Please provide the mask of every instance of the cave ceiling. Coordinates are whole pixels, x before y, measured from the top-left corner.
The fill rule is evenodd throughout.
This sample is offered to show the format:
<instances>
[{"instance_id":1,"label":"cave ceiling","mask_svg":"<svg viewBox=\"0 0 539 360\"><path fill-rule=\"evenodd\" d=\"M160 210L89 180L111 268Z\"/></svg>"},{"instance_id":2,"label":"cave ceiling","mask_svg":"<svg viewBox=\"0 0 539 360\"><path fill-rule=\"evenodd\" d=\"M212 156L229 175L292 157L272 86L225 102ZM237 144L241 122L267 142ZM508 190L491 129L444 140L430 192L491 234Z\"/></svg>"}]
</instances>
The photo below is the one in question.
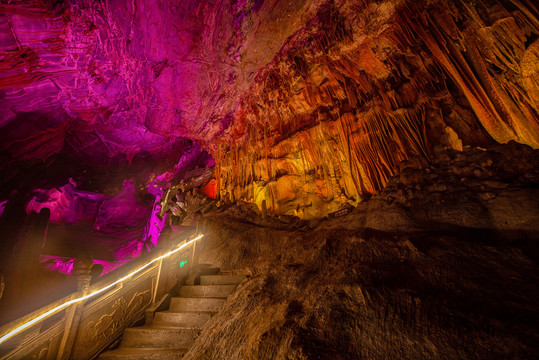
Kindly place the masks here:
<instances>
[{"instance_id":1,"label":"cave ceiling","mask_svg":"<svg viewBox=\"0 0 539 360\"><path fill-rule=\"evenodd\" d=\"M46 166L53 159L74 159L88 168L136 163L137 159L174 165L194 142L214 157L220 198L254 203L265 212L317 218L362 200L383 188L402 161L418 157L427 161L441 151L487 146L514 141L539 149L539 13L531 0L446 1L442 0L294 0L180 0L152 1L142 0L0 1L0 115L3 186L9 191L23 174L21 169Z\"/></svg>"}]
</instances>

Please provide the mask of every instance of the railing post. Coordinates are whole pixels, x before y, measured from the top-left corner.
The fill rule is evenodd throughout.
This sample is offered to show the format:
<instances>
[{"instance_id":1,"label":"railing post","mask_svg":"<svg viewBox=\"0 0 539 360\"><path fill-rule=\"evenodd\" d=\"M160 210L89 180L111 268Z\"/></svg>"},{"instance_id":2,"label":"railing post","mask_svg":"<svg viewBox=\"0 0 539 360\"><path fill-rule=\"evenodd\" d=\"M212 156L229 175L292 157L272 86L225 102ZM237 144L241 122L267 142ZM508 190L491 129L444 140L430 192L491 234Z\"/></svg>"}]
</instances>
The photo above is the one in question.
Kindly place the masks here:
<instances>
[{"instance_id":1,"label":"railing post","mask_svg":"<svg viewBox=\"0 0 539 360\"><path fill-rule=\"evenodd\" d=\"M70 359L72 350L84 307L84 301L74 304L66 310L66 316L64 333L60 344L57 356L57 360L65 360ZM93 262L87 259L76 259L73 268L72 275L77 276L77 284L78 292L77 297L87 296L91 278L90 272Z\"/></svg>"},{"instance_id":2,"label":"railing post","mask_svg":"<svg viewBox=\"0 0 539 360\"><path fill-rule=\"evenodd\" d=\"M165 292L167 273L166 269L163 268L165 259L160 259L158 263L158 272L152 298L152 303L155 303L161 299ZM168 224L161 233L160 239L158 244L160 248L162 253L166 252L170 243L170 239L172 235L172 229Z\"/></svg>"},{"instance_id":3,"label":"railing post","mask_svg":"<svg viewBox=\"0 0 539 360\"><path fill-rule=\"evenodd\" d=\"M196 272L196 267L198 263L198 257L199 253L198 251L197 242L195 241L192 246L192 249L190 259L189 271L188 276L186 282L187 285L195 285L195 281L198 276ZM195 219L196 223L196 226L195 237L199 235L199 222L197 218Z\"/></svg>"},{"instance_id":4,"label":"railing post","mask_svg":"<svg viewBox=\"0 0 539 360\"><path fill-rule=\"evenodd\" d=\"M168 265L164 263L165 259L160 259L158 262L158 273L152 291L151 306L145 310L146 325L150 325L153 321L155 313L167 305L170 300L170 295L165 296L166 292L166 285L168 270L166 267ZM170 243L172 235L172 230L169 224L162 231L159 239L158 246L160 250L159 252L163 254L169 250Z\"/></svg>"},{"instance_id":5,"label":"railing post","mask_svg":"<svg viewBox=\"0 0 539 360\"><path fill-rule=\"evenodd\" d=\"M200 246L196 246L197 242L196 241L193 245L192 264L193 267L196 267L198 264L200 252ZM196 222L196 231L195 236L199 236L201 233L201 228L200 224L201 220L200 221L200 216L196 216L195 220Z\"/></svg>"}]
</instances>

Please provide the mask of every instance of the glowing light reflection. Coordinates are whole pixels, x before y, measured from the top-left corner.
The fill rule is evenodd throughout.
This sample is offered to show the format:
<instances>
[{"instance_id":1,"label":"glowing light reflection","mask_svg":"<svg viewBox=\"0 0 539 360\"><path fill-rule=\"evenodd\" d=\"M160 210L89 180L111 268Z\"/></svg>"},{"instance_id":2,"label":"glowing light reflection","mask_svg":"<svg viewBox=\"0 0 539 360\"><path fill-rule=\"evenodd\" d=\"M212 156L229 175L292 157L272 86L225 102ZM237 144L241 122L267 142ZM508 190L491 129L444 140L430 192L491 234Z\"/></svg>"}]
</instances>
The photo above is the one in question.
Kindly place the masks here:
<instances>
[{"instance_id":1,"label":"glowing light reflection","mask_svg":"<svg viewBox=\"0 0 539 360\"><path fill-rule=\"evenodd\" d=\"M88 299L98 294L102 293L147 268L154 263L175 253L190 245L196 241L203 237L203 235L199 235L199 236L173 250L156 258L114 282L100 289L86 295L66 302L32 319L3 335L0 339L0 345L14 336L44 319L74 304Z\"/></svg>"}]
</instances>

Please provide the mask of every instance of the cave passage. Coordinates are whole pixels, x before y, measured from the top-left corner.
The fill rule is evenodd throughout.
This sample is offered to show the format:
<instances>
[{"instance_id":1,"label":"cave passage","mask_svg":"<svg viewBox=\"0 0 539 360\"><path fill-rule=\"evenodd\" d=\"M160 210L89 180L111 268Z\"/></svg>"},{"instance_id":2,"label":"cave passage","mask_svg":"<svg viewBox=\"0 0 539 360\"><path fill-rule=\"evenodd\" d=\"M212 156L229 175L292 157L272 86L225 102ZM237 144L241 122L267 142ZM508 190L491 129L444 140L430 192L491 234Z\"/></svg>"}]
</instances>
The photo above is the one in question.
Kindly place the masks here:
<instances>
[{"instance_id":1,"label":"cave passage","mask_svg":"<svg viewBox=\"0 0 539 360\"><path fill-rule=\"evenodd\" d=\"M47 319L0 347L0 358L115 358L102 350L118 350L121 356L200 359L539 359L538 249L539 224L539 10L532 0L218 0L13 0L0 2L0 332L32 311L115 278L195 234L205 235L189 254L162 262L135 286L118 289L113 303L102 299L83 302ZM175 314L188 296L222 284L220 300L202 314ZM163 349L168 338L156 329L166 316L192 324L184 345ZM157 351L140 349L154 339ZM136 342L131 334L150 331Z\"/></svg>"}]
</instances>

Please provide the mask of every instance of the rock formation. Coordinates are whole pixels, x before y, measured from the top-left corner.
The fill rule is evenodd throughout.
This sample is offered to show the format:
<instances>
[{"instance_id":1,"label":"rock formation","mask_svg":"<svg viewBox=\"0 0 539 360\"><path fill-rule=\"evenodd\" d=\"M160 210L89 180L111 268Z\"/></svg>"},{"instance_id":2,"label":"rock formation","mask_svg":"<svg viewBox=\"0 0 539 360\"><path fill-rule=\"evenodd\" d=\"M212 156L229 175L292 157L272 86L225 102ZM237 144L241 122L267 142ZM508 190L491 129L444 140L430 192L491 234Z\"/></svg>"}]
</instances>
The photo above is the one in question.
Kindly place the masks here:
<instances>
[{"instance_id":1,"label":"rock formation","mask_svg":"<svg viewBox=\"0 0 539 360\"><path fill-rule=\"evenodd\" d=\"M231 358L302 358L476 358L493 351L493 358L533 358L536 352L536 245L538 237L539 59L539 10L530 0L4 0L0 4L0 227L0 272L4 297L10 293L9 263L21 253L39 255L39 249L21 249L18 234L24 234L26 215L45 207L59 227L87 228L85 240L99 232L119 239L111 252L121 261L154 247L165 221L161 207L195 168L214 177L200 185L202 193L216 199L217 208L201 198L193 201L207 222L208 232L225 236L208 244L209 259L254 274L233 304L245 307L238 317L223 325L227 343L244 342L233 349L202 336L194 350L211 358L222 352ZM265 305L267 310L258 330L247 324ZM273 295L259 304L254 301L269 291ZM260 237L229 233L235 230ZM210 334L221 326L216 319Z\"/></svg>"},{"instance_id":2,"label":"rock formation","mask_svg":"<svg viewBox=\"0 0 539 360\"><path fill-rule=\"evenodd\" d=\"M274 60L261 70L248 95L242 98L239 110L228 134L232 139L214 154L222 171L221 195L265 205L271 212L313 218L336 210L345 202L355 205L369 195L382 189L402 161L418 155L429 161L437 145L459 150L466 146L487 146L495 141L501 143L513 140L535 147L539 147L538 103L534 98L537 91L537 62L532 61L538 24L531 10L518 2L509 5L493 1L474 7L465 2L384 1L378 2L359 1L353 4L324 4L307 24L286 42Z\"/></svg>"},{"instance_id":3,"label":"rock formation","mask_svg":"<svg viewBox=\"0 0 539 360\"><path fill-rule=\"evenodd\" d=\"M316 218L334 211L346 204L357 205L361 200L382 189L401 161L420 155L428 161L437 145L461 150L463 146L487 146L512 140L535 147L539 147L537 58L539 23L536 5L527 0L470 2L464 1L368 1L364 0L334 1L164 1L88 1L32 2L19 0L2 4L0 9L2 21L0 99L5 170L13 171L27 161L44 160L55 154L74 156L94 166L98 163L118 164L140 156L153 159L177 157L185 150L184 139L200 142L217 159L219 195L251 202L271 213Z\"/></svg>"}]
</instances>

